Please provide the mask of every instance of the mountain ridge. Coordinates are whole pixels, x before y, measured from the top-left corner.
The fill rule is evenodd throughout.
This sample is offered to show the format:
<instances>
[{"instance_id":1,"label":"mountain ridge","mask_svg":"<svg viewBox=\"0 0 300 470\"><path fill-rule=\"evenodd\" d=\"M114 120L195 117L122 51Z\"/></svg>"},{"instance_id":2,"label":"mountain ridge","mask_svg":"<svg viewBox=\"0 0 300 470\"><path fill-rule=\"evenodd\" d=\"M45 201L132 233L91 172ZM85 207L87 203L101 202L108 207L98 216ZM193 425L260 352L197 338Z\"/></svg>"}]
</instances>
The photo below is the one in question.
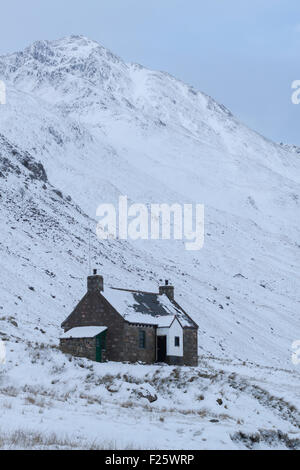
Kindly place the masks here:
<instances>
[{"instance_id":1,"label":"mountain ridge","mask_svg":"<svg viewBox=\"0 0 300 470\"><path fill-rule=\"evenodd\" d=\"M124 287L132 287L136 275L144 288L168 276L178 287L178 294L185 297L186 307L203 324L199 339L200 347L206 351L258 361L257 350L261 351L261 361L283 361L272 352L276 344L270 325L278 336L278 347L286 365L290 364L290 347L295 331L299 331L297 266L299 230L296 215L299 211L299 160L294 152L288 152L238 122L227 109L210 98L164 72L155 72L138 65L127 64L95 42L75 36L56 41L37 42L22 52L0 57L0 78L7 82L8 103L0 108L0 132L23 152L27 152L37 165L42 165L49 181L60 193L68 195L77 207L89 217L93 232L96 225L95 216L98 205L104 202L117 204L120 195L127 195L130 202L157 203L204 203L206 207L206 232L204 249L192 255L186 253L181 242L115 242L115 250L125 257L119 267L109 262L105 268L110 282L117 283L123 278ZM146 266L142 274L135 266L137 259L144 259ZM266 340L261 337L260 328L267 339L266 359L262 353ZM83 265L75 263L72 269L78 274ZM222 316L227 311L230 328ZM243 342L248 343L249 355L242 346ZM234 298L234 303L226 301L226 297ZM94 238L95 250L101 256ZM57 61L54 71L51 60ZM187 297L189 283L192 293ZM129 275L127 264L132 267ZM274 318L268 318L271 310Z\"/></svg>"}]
</instances>

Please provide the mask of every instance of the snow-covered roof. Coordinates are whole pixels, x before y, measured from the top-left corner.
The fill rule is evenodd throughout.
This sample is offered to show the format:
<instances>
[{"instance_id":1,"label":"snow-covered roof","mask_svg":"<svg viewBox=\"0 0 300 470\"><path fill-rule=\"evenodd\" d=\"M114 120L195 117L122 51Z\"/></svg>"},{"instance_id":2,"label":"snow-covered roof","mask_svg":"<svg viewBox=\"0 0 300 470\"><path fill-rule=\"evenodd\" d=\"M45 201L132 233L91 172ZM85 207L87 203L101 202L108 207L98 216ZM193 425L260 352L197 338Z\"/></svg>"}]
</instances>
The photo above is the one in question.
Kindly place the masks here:
<instances>
[{"instance_id":1,"label":"snow-covered roof","mask_svg":"<svg viewBox=\"0 0 300 470\"><path fill-rule=\"evenodd\" d=\"M145 314L135 313L131 313L133 314L129 314L124 317L128 322L133 323L140 323L144 324L155 325L159 327L170 327L173 322L175 318L175 316L154 316Z\"/></svg>"},{"instance_id":2,"label":"snow-covered roof","mask_svg":"<svg viewBox=\"0 0 300 470\"><path fill-rule=\"evenodd\" d=\"M82 338L93 338L97 336L101 333L108 329L104 326L87 326L85 327L77 327L72 329L65 333L61 336L61 339Z\"/></svg>"},{"instance_id":3,"label":"snow-covered roof","mask_svg":"<svg viewBox=\"0 0 300 470\"><path fill-rule=\"evenodd\" d=\"M160 294L136 291L112 288L108 288L102 294L111 305L123 316L125 320L131 323L139 323L143 324L156 325L160 327L169 327L172 323L175 317L177 317L183 327L188 326L195 326L191 319L186 314L176 303L171 301L165 294L161 295Z\"/></svg>"}]
</instances>

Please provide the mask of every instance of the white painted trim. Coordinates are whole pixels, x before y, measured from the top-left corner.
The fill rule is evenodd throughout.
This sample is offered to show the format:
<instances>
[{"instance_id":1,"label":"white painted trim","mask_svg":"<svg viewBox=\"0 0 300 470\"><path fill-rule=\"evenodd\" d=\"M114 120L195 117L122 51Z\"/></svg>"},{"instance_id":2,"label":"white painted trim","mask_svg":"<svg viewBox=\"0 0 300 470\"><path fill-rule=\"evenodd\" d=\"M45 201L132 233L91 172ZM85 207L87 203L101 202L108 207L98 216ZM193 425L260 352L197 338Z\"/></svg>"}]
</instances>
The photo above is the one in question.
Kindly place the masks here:
<instances>
[{"instance_id":1,"label":"white painted trim","mask_svg":"<svg viewBox=\"0 0 300 470\"><path fill-rule=\"evenodd\" d=\"M160 328L157 329L157 336L167 336L167 356L183 357L183 329L179 322L176 317L170 327ZM175 338L177 335L180 339L180 343L179 347L175 347Z\"/></svg>"}]
</instances>

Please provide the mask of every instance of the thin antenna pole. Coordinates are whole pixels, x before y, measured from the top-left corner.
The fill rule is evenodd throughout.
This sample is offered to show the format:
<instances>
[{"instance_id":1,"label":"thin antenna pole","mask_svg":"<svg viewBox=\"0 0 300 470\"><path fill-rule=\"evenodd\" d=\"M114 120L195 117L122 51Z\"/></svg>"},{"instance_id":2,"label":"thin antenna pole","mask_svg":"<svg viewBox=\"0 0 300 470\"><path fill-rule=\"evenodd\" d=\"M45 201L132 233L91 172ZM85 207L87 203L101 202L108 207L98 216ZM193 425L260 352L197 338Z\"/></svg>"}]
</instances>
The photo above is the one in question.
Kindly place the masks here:
<instances>
[{"instance_id":1,"label":"thin antenna pole","mask_svg":"<svg viewBox=\"0 0 300 470\"><path fill-rule=\"evenodd\" d=\"M89 263L89 275L91 275L91 233L90 222L89 224L89 259L88 257Z\"/></svg>"}]
</instances>

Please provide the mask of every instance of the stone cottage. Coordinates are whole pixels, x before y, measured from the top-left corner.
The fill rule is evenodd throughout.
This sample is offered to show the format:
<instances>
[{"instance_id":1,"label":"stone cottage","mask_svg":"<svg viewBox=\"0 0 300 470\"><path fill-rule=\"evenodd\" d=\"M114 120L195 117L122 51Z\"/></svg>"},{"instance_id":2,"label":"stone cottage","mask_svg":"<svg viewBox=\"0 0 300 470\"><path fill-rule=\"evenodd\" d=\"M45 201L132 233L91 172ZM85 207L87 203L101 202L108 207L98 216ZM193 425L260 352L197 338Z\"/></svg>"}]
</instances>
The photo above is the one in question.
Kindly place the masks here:
<instances>
[{"instance_id":1,"label":"stone cottage","mask_svg":"<svg viewBox=\"0 0 300 470\"><path fill-rule=\"evenodd\" d=\"M179 365L198 366L198 326L174 299L174 288L166 280L165 285L159 287L159 293L155 293L117 288L104 288L103 277L95 273L87 279L87 292L66 320L60 326L65 330L60 340L60 347L63 352L79 357L85 357L91 360L101 362L106 360L123 362L166 363L172 365Z\"/></svg>"}]
</instances>

